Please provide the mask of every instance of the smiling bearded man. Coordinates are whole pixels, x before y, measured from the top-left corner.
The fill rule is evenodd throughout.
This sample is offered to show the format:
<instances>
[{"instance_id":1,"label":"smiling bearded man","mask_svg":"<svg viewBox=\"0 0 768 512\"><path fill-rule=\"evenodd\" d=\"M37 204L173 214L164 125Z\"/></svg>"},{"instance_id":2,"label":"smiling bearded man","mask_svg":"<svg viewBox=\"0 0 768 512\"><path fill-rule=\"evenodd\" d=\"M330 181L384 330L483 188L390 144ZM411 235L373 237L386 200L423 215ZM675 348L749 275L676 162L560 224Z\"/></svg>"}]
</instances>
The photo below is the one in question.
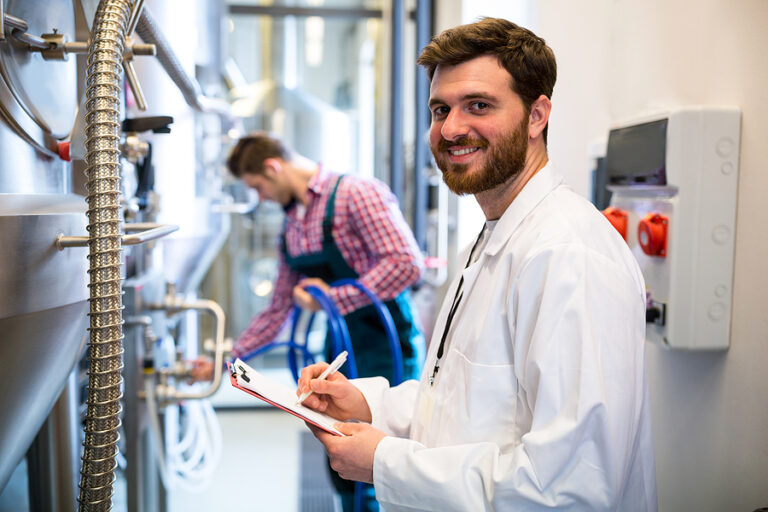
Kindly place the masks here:
<instances>
[{"instance_id":1,"label":"smiling bearded man","mask_svg":"<svg viewBox=\"0 0 768 512\"><path fill-rule=\"evenodd\" d=\"M495 188L500 185L513 180L521 173L525 165L528 142L527 134L528 130L528 117L524 116L512 133L502 136L497 143L492 144L482 137L477 139L467 136L463 136L452 142L442 137L437 146L429 145L438 167L442 172L444 181L451 191L459 195L474 194ZM468 173L469 164L451 162L449 156L450 148L455 146L474 147L474 151L489 148L490 152L486 157L479 173ZM459 153L469 150L463 148Z\"/></svg>"}]
</instances>

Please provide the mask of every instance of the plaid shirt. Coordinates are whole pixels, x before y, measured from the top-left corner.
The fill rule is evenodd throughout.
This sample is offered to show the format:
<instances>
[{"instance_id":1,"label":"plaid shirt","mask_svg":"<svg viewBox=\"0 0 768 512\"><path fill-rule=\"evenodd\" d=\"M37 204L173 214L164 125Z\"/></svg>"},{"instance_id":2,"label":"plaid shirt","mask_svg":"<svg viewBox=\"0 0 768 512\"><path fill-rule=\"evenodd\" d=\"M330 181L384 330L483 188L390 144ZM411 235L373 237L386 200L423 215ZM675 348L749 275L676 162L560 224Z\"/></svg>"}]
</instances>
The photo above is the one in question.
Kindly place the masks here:
<instances>
[{"instance_id":1,"label":"plaid shirt","mask_svg":"<svg viewBox=\"0 0 768 512\"><path fill-rule=\"evenodd\" d=\"M412 233L402 215L395 197L385 185L377 180L365 180L355 175L346 175L336 191L332 236L343 257L359 276L358 280L384 301L394 298L420 278L423 265L423 259ZM292 207L286 214L286 224L279 243L285 238L288 253L293 257L320 252L323 238L322 225L328 199L338 175L320 170L308 183L308 204L305 212L300 205ZM234 356L239 357L274 339L282 327L293 306L292 291L302 276L289 269L280 250L279 266L273 295L269 305L253 319L237 340L234 349ZM370 303L367 297L354 286L332 287L329 296L343 315Z\"/></svg>"}]
</instances>

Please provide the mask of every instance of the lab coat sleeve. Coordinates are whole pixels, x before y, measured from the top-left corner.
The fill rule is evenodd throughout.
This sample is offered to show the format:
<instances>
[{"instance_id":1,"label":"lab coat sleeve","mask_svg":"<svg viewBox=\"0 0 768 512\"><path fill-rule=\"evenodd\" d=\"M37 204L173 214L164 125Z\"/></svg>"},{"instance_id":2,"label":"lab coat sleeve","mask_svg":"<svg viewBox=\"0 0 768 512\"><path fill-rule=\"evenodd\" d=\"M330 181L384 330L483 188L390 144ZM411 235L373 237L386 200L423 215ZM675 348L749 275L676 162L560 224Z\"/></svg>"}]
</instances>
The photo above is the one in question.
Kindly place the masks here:
<instances>
[{"instance_id":1,"label":"lab coat sleeve","mask_svg":"<svg viewBox=\"0 0 768 512\"><path fill-rule=\"evenodd\" d=\"M390 388L387 380L381 376L372 378L356 379L352 382L361 390L368 404L372 418L372 426L391 436L404 437L408 436L418 390L419 382L415 380L407 380L398 386Z\"/></svg>"},{"instance_id":2,"label":"lab coat sleeve","mask_svg":"<svg viewBox=\"0 0 768 512\"><path fill-rule=\"evenodd\" d=\"M555 507L561 510L613 510L617 508L631 463L642 403L643 381L644 306L638 285L625 266L592 252L589 248L574 244L544 250L529 259L509 284L509 295L505 310L513 356L515 374L522 399L517 407L530 407L531 426L517 425L525 431L518 444L503 450L497 442L477 442L429 448L411 439L383 438L375 451L373 476L377 497L388 512L403 510L541 510Z\"/></svg>"}]
</instances>

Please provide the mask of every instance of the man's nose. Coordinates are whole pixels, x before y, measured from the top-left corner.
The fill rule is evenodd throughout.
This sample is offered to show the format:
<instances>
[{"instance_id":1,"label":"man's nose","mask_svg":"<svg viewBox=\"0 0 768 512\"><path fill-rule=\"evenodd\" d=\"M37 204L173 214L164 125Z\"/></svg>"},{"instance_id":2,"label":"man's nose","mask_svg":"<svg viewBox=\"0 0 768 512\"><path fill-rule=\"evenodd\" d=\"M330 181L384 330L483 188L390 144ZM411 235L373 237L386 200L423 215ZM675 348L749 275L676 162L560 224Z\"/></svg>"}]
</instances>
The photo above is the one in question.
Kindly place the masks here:
<instances>
[{"instance_id":1,"label":"man's nose","mask_svg":"<svg viewBox=\"0 0 768 512\"><path fill-rule=\"evenodd\" d=\"M441 134L443 138L449 141L456 140L461 137L467 135L469 130L464 118L458 110L451 110L446 117L441 127Z\"/></svg>"}]
</instances>

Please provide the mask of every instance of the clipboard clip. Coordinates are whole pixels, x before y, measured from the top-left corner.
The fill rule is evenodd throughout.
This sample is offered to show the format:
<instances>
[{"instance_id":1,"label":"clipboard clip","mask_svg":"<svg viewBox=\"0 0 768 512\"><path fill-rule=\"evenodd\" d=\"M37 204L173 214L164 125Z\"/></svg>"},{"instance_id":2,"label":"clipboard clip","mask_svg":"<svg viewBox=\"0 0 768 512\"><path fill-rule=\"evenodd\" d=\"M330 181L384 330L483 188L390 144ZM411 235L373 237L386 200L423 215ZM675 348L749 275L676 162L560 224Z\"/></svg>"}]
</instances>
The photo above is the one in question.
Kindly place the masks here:
<instances>
[{"instance_id":1,"label":"clipboard clip","mask_svg":"<svg viewBox=\"0 0 768 512\"><path fill-rule=\"evenodd\" d=\"M246 382L250 382L250 378L247 375L245 368L241 365L237 365L237 369L239 369L241 373L241 378Z\"/></svg>"}]
</instances>

